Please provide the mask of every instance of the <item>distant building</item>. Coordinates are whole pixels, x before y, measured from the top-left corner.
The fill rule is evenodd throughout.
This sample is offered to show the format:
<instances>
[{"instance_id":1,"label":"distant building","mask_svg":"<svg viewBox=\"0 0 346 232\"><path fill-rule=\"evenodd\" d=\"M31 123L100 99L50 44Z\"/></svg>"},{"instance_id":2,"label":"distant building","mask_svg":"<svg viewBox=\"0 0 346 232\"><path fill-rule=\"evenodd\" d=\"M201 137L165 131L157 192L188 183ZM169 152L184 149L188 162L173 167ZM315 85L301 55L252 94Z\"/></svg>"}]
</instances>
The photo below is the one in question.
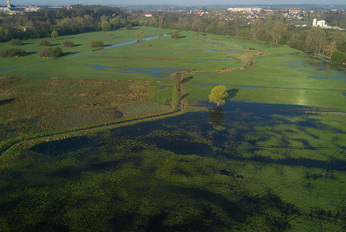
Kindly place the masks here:
<instances>
[{"instance_id":1,"label":"distant building","mask_svg":"<svg viewBox=\"0 0 346 232\"><path fill-rule=\"evenodd\" d=\"M333 29L344 30L344 29L337 27L335 27L327 25L325 20L324 20L317 21L317 19L313 19L313 22L312 27L319 27L325 29Z\"/></svg>"},{"instance_id":2,"label":"distant building","mask_svg":"<svg viewBox=\"0 0 346 232\"><path fill-rule=\"evenodd\" d=\"M263 9L261 8L228 8L228 11L236 12L249 13L254 12L258 12L258 13Z\"/></svg>"},{"instance_id":3,"label":"distant building","mask_svg":"<svg viewBox=\"0 0 346 232\"><path fill-rule=\"evenodd\" d=\"M313 19L313 22L312 27L319 27L323 28L328 27L325 21L326 20L323 20L317 21L317 19Z\"/></svg>"}]
</instances>

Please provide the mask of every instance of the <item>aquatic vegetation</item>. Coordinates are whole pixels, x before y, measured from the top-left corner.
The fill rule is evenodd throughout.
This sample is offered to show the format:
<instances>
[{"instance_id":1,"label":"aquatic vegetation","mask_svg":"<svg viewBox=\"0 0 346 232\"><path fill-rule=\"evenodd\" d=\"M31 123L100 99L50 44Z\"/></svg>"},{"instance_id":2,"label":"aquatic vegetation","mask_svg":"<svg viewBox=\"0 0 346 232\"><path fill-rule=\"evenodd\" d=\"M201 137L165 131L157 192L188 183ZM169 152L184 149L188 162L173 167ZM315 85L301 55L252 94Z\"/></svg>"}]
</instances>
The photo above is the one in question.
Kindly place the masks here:
<instances>
[{"instance_id":1,"label":"aquatic vegetation","mask_svg":"<svg viewBox=\"0 0 346 232\"><path fill-rule=\"evenodd\" d=\"M37 144L26 151L16 160L8 162L6 169L1 170L0 200L2 216L0 222L4 231L29 229L36 230L48 230L55 227L64 230L104 230L131 231L164 230L171 231L196 230L222 231L267 230L278 231L322 229L337 230L344 226L345 215L342 195L345 177L345 157L343 116L321 109L305 107L232 102L224 106L222 120L216 122L208 112L190 113L175 117L96 133L91 135Z\"/></svg>"}]
</instances>

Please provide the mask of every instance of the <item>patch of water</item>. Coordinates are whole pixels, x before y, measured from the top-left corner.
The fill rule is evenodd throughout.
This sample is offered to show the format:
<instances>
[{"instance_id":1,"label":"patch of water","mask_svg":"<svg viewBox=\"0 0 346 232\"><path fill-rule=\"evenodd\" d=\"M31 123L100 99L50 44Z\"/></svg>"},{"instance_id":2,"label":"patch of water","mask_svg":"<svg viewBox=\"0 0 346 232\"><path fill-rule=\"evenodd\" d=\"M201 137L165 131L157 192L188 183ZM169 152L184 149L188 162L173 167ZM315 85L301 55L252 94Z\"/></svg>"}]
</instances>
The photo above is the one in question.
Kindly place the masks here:
<instances>
[{"instance_id":1,"label":"patch of water","mask_svg":"<svg viewBox=\"0 0 346 232\"><path fill-rule=\"evenodd\" d=\"M318 76L308 76L308 78L319 79L329 79L331 78L327 78Z\"/></svg>"},{"instance_id":2,"label":"patch of water","mask_svg":"<svg viewBox=\"0 0 346 232\"><path fill-rule=\"evenodd\" d=\"M33 65L37 65L43 63L41 62L37 62L32 64L31 64L20 67L11 68L2 70L0 70L0 72L3 72L13 70L18 69L29 66Z\"/></svg>"},{"instance_id":3,"label":"patch of water","mask_svg":"<svg viewBox=\"0 0 346 232\"><path fill-rule=\"evenodd\" d=\"M346 96L346 92L343 92L343 95Z\"/></svg>"},{"instance_id":4,"label":"patch of water","mask_svg":"<svg viewBox=\"0 0 346 232\"><path fill-rule=\"evenodd\" d=\"M212 53L216 53L221 51L219 50L212 49L210 50L204 50L204 52Z\"/></svg>"},{"instance_id":5,"label":"patch of water","mask_svg":"<svg viewBox=\"0 0 346 232\"><path fill-rule=\"evenodd\" d=\"M111 46L107 46L103 49L106 49L118 47L124 46L132 44L139 42L138 40L132 40L130 41L121 43L112 45ZM159 38L171 35L169 34L162 34L164 35L160 35L148 37L145 38L141 41L148 41Z\"/></svg>"},{"instance_id":6,"label":"patch of water","mask_svg":"<svg viewBox=\"0 0 346 232\"><path fill-rule=\"evenodd\" d=\"M87 65L84 67L90 67L99 70L104 71L108 69L119 69L118 73L132 73L149 74L153 76L153 77L162 78L166 78L171 76L171 74L172 74L179 71L172 68L150 68L146 69L140 68L127 68L129 69L118 67L107 66L97 65Z\"/></svg>"},{"instance_id":7,"label":"patch of water","mask_svg":"<svg viewBox=\"0 0 346 232\"><path fill-rule=\"evenodd\" d=\"M227 52L241 53L245 53L249 51L241 50L227 50Z\"/></svg>"},{"instance_id":8,"label":"patch of water","mask_svg":"<svg viewBox=\"0 0 346 232\"><path fill-rule=\"evenodd\" d=\"M12 70L19 69L21 67L15 67L17 68L12 68L1 70L0 71L0 72L4 72Z\"/></svg>"},{"instance_id":9,"label":"patch of water","mask_svg":"<svg viewBox=\"0 0 346 232\"><path fill-rule=\"evenodd\" d=\"M87 65L84 67L90 67L95 69L105 71L103 70L112 69L120 69L120 67L103 66L101 65Z\"/></svg>"},{"instance_id":10,"label":"patch of water","mask_svg":"<svg viewBox=\"0 0 346 232\"><path fill-rule=\"evenodd\" d=\"M201 40L204 42L208 44L210 44L215 45L216 43L215 42L211 42L206 40Z\"/></svg>"}]
</instances>

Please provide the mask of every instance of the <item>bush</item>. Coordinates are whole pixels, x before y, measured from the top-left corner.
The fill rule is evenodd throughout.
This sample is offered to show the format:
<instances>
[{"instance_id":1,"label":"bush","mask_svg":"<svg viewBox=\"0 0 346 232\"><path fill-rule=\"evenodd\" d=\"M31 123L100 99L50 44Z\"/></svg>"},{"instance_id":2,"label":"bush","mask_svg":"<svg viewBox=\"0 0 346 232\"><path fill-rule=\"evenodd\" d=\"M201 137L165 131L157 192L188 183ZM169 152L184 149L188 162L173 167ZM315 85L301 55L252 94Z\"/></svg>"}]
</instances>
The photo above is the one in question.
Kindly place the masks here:
<instances>
[{"instance_id":1,"label":"bush","mask_svg":"<svg viewBox=\"0 0 346 232\"><path fill-rule=\"evenodd\" d=\"M341 52L336 50L336 52L335 50L332 54L332 61L333 61L340 64L345 64L346 62L346 53Z\"/></svg>"},{"instance_id":2,"label":"bush","mask_svg":"<svg viewBox=\"0 0 346 232\"><path fill-rule=\"evenodd\" d=\"M94 47L92 48L97 47L104 47L104 45L103 41L92 41L91 43L91 47Z\"/></svg>"},{"instance_id":3,"label":"bush","mask_svg":"<svg viewBox=\"0 0 346 232\"><path fill-rule=\"evenodd\" d=\"M12 39L9 43L9 45L16 46L18 46L22 44L21 40L17 39Z\"/></svg>"},{"instance_id":4,"label":"bush","mask_svg":"<svg viewBox=\"0 0 346 232\"><path fill-rule=\"evenodd\" d=\"M46 40L42 40L39 42L39 46L43 47L44 46L50 46L50 42Z\"/></svg>"},{"instance_id":5,"label":"bush","mask_svg":"<svg viewBox=\"0 0 346 232\"><path fill-rule=\"evenodd\" d=\"M278 42L278 45L285 45L286 43L286 38L285 37L281 37Z\"/></svg>"},{"instance_id":6,"label":"bush","mask_svg":"<svg viewBox=\"0 0 346 232\"><path fill-rule=\"evenodd\" d=\"M132 24L128 24L124 27L128 30L132 30L133 29L133 25Z\"/></svg>"},{"instance_id":7,"label":"bush","mask_svg":"<svg viewBox=\"0 0 346 232\"><path fill-rule=\"evenodd\" d=\"M172 30L171 37L171 38L176 39L180 38L179 30Z\"/></svg>"},{"instance_id":8,"label":"bush","mask_svg":"<svg viewBox=\"0 0 346 232\"><path fill-rule=\"evenodd\" d=\"M0 57L16 57L23 56L25 55L25 51L21 49L15 48L12 48L8 49L0 50Z\"/></svg>"},{"instance_id":9,"label":"bush","mask_svg":"<svg viewBox=\"0 0 346 232\"><path fill-rule=\"evenodd\" d=\"M71 41L64 41L63 44L64 47L74 47L74 43Z\"/></svg>"},{"instance_id":10,"label":"bush","mask_svg":"<svg viewBox=\"0 0 346 232\"><path fill-rule=\"evenodd\" d=\"M60 47L56 47L52 48L48 48L43 50L39 52L38 57L43 58L55 58L63 55L63 53Z\"/></svg>"}]
</instances>

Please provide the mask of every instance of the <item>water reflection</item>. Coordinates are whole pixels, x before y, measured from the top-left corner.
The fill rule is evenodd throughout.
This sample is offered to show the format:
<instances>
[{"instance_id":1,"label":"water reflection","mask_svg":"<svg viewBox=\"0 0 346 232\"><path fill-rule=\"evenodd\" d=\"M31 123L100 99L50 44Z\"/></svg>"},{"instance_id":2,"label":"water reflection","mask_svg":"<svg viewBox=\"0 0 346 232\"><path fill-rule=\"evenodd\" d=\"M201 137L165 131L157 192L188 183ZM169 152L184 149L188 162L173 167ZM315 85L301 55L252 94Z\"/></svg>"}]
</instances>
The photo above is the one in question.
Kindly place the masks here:
<instances>
[{"instance_id":1,"label":"water reflection","mask_svg":"<svg viewBox=\"0 0 346 232\"><path fill-rule=\"evenodd\" d=\"M211 122L216 125L221 126L223 125L225 118L225 114L222 107L218 107L212 110L210 110L208 114Z\"/></svg>"}]
</instances>

